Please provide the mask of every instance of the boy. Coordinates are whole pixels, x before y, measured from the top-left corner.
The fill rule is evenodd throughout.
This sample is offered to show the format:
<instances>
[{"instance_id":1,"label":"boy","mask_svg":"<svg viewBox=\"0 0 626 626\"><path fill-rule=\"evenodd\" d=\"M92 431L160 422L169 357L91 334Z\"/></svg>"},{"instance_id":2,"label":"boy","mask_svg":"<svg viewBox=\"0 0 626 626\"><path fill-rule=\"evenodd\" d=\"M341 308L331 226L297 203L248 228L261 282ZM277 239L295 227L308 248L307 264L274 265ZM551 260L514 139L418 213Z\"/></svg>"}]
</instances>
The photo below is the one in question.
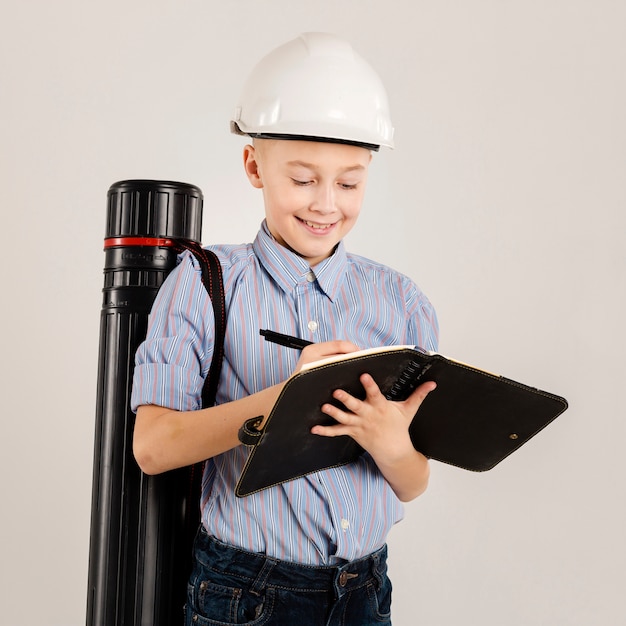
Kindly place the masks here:
<instances>
[{"instance_id":1,"label":"boy","mask_svg":"<svg viewBox=\"0 0 626 626\"><path fill-rule=\"evenodd\" d=\"M138 350L132 401L137 411L133 450L143 472L156 473L206 460L201 503L202 523L197 537L185 624L268 624L347 625L390 624L391 586L386 573L386 536L391 526L402 518L402 502L416 498L426 488L429 472L427 459L413 448L408 431L409 422L435 383L424 383L402 404L385 400L371 376L361 378L367 397L361 401L338 389L334 394L347 410L328 405L321 409L336 420L337 425L313 427L312 436L351 435L366 451L358 461L343 467L318 472L241 499L234 496L234 487L248 452L238 441L238 430L247 418L269 414L285 380L306 362L377 345L414 344L434 351L437 347L437 321L431 304L409 279L378 263L346 253L342 240L355 224L361 209L371 155L380 145L393 146L385 90L372 69L342 40L320 33L308 33L276 49L259 63L248 80L230 128L253 139L244 148L244 168L250 183L263 192L265 219L253 244L212 246L223 266L227 314L224 361L215 407L199 410L202 385L212 357L214 325L212 309L193 256L185 254L156 297L146 341ZM315 342L300 352L263 341L258 329L267 328Z\"/></svg>"}]
</instances>

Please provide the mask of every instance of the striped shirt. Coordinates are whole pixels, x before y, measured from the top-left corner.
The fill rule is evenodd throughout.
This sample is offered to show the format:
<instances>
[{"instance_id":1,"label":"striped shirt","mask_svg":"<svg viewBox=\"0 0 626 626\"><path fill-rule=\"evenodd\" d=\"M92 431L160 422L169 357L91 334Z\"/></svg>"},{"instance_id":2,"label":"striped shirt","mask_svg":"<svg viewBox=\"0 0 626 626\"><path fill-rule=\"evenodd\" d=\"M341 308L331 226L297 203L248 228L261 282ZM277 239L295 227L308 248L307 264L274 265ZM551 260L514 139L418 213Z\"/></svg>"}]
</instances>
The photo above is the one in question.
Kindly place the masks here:
<instances>
[{"instance_id":1,"label":"striped shirt","mask_svg":"<svg viewBox=\"0 0 626 626\"><path fill-rule=\"evenodd\" d=\"M361 348L407 343L436 351L438 331L436 316L431 303L410 279L380 264L346 252L341 242L332 256L312 268L303 259L275 242L264 223L253 244L210 246L219 258L223 268L227 316L224 360L217 397L218 404L238 399L285 380L293 371L299 356L298 351L267 342L258 333L265 328L319 342L345 338ZM367 453L358 460L346 466L324 470L242 498L234 496L234 487L248 455L248 448L241 446L208 460L205 466L201 506L203 523L210 535L228 544L283 560L312 565L332 565L364 557L382 546L392 525L402 518L404 508ZM132 399L133 410L143 404L154 404L182 411L201 408L201 390L212 356L214 326L212 309L195 258L186 253L159 291L151 314L147 337L137 352Z\"/></svg>"}]
</instances>

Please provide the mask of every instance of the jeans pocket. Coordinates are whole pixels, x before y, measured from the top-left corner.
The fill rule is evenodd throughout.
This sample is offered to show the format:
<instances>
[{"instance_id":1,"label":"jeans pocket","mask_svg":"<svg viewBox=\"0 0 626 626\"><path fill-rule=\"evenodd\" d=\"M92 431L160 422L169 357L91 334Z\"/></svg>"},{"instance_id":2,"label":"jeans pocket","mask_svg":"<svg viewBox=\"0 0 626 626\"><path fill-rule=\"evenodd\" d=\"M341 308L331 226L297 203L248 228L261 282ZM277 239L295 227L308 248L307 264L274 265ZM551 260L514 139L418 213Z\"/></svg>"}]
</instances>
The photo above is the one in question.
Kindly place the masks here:
<instances>
[{"instance_id":1,"label":"jeans pocket","mask_svg":"<svg viewBox=\"0 0 626 626\"><path fill-rule=\"evenodd\" d=\"M268 623L272 613L274 601L274 591L267 588L263 594L253 594L242 588L225 586L208 580L201 580L189 586L188 603L185 609L185 626L261 626Z\"/></svg>"},{"instance_id":2,"label":"jeans pocket","mask_svg":"<svg viewBox=\"0 0 626 626\"><path fill-rule=\"evenodd\" d=\"M379 585L375 580L369 582L367 586L367 592L372 612L381 623L390 623L391 613L391 598L392 590L390 580L385 576Z\"/></svg>"}]
</instances>

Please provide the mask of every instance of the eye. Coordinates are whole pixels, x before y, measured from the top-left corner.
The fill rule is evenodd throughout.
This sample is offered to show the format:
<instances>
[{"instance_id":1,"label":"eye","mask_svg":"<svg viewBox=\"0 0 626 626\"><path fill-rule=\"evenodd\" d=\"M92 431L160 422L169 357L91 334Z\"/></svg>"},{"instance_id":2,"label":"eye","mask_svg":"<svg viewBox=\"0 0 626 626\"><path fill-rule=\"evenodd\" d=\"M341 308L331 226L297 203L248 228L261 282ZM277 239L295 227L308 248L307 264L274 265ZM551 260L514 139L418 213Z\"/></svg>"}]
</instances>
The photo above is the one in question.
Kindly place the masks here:
<instances>
[{"instance_id":1,"label":"eye","mask_svg":"<svg viewBox=\"0 0 626 626\"><path fill-rule=\"evenodd\" d=\"M339 187L344 190L354 190L357 188L357 184L341 183L339 183Z\"/></svg>"},{"instance_id":2,"label":"eye","mask_svg":"<svg viewBox=\"0 0 626 626\"><path fill-rule=\"evenodd\" d=\"M311 184L312 182L313 181L307 180L301 180L293 178L291 178L292 182L297 186L306 186Z\"/></svg>"}]
</instances>

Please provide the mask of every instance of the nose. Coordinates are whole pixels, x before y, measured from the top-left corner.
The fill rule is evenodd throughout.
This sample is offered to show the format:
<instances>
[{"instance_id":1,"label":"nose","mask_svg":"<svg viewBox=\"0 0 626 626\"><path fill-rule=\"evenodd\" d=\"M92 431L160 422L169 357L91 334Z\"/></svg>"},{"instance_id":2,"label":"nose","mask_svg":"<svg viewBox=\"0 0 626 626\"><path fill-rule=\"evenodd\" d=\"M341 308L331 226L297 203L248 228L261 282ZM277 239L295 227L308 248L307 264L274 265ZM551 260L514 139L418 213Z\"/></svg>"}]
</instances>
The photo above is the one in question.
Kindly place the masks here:
<instances>
[{"instance_id":1,"label":"nose","mask_svg":"<svg viewBox=\"0 0 626 626\"><path fill-rule=\"evenodd\" d=\"M336 211L336 205L335 190L333 184L324 184L322 185L318 185L316 189L316 195L313 204L311 208L315 211L321 214L330 214Z\"/></svg>"}]
</instances>

